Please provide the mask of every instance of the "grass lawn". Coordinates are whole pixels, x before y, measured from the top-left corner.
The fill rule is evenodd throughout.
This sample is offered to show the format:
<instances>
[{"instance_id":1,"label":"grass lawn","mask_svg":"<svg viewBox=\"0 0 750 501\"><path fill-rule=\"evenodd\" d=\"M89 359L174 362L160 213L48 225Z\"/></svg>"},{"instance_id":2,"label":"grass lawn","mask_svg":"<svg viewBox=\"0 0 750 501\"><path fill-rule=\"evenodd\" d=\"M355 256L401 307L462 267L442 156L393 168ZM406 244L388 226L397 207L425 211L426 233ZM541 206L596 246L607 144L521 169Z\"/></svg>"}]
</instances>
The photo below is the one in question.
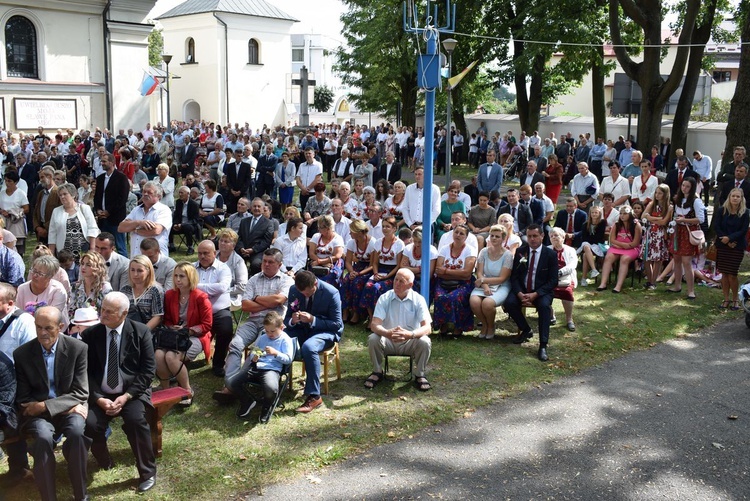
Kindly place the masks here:
<instances>
[{"instance_id":1,"label":"grass lawn","mask_svg":"<svg viewBox=\"0 0 750 501\"><path fill-rule=\"evenodd\" d=\"M302 403L300 365L295 363L294 391L285 395L286 410L279 410L267 426L257 425L258 413L255 409L246 423L235 417L235 407L219 407L210 396L223 385L201 361L189 374L197 395L191 408L173 410L164 420L164 455L158 462L157 486L141 499L193 500L198 499L224 500L250 493L262 493L264 486L308 474L382 443L411 439L419 431L439 432L441 424L470 416L476 408L511 397L522 391L595 366L634 350L648 349L659 342L693 332L727 319L739 317L743 312L719 312L720 291L704 287L696 287L697 301L686 301L682 295L665 294L663 285L656 291L645 291L637 281L632 289L628 280L622 294L597 293L592 286L577 288L574 317L578 332L567 333L560 301L554 302L559 324L552 328L549 348L550 362L542 363L536 359L537 341L520 346L509 343L516 326L499 310L496 323L498 337L491 341L479 340L473 330L457 340L433 339L433 350L427 374L434 390L423 394L399 378L408 365L404 359L391 360L391 371L397 378L380 384L374 391L364 389L362 383L371 370L366 347L367 332L361 327L346 326L341 345L342 379L330 382L330 395L324 395L325 406L308 415L294 415L294 409ZM131 451L116 420L109 446L117 466L109 471L98 471L92 458L90 463L90 494L97 499L135 499L136 472ZM32 482L5 491L3 499L16 500L39 498ZM58 450L58 491L62 500L72 496L62 456ZM748 267L743 268L742 282L747 279ZM7 464L1 464L0 473L6 471Z\"/></svg>"}]
</instances>

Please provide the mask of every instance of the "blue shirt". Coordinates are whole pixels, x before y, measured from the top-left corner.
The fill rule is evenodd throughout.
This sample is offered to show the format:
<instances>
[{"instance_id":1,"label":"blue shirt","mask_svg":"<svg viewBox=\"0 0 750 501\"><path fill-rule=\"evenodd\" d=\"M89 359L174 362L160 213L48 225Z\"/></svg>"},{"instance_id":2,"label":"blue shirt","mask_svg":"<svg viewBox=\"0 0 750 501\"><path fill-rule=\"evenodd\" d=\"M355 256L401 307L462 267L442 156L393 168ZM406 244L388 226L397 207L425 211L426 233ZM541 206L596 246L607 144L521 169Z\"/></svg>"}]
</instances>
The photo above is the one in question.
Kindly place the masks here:
<instances>
[{"instance_id":1,"label":"blue shirt","mask_svg":"<svg viewBox=\"0 0 750 501\"><path fill-rule=\"evenodd\" d=\"M593 160L601 161L607 149L607 145L603 143L597 144L593 146L590 152L590 159Z\"/></svg>"},{"instance_id":2,"label":"blue shirt","mask_svg":"<svg viewBox=\"0 0 750 501\"><path fill-rule=\"evenodd\" d=\"M58 343L57 339L54 344L51 348L49 352L42 346L42 351L49 383L49 398L52 399L57 397L56 392L54 376L54 371L56 348Z\"/></svg>"},{"instance_id":3,"label":"blue shirt","mask_svg":"<svg viewBox=\"0 0 750 501\"><path fill-rule=\"evenodd\" d=\"M0 243L0 282L5 282L17 288L19 286L25 282L24 276L25 266L23 260L19 254L9 249L4 245Z\"/></svg>"},{"instance_id":4,"label":"blue shirt","mask_svg":"<svg viewBox=\"0 0 750 501\"><path fill-rule=\"evenodd\" d=\"M269 346L280 352L276 357L268 354L263 355L258 359L257 368L263 370L271 370L281 372L284 365L291 363L293 355L293 341L283 330L276 339L271 340L266 334L265 329L255 344L258 348L263 349Z\"/></svg>"}]
</instances>

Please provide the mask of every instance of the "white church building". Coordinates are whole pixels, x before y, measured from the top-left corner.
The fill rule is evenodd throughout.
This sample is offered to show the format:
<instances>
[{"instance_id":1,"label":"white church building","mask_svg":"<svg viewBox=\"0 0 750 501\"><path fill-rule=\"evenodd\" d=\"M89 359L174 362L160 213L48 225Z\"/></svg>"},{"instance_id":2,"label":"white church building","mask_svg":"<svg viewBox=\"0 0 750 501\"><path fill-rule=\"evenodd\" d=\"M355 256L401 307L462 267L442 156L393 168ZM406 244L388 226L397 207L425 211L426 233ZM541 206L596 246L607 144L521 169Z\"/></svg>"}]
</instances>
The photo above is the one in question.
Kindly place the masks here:
<instances>
[{"instance_id":1,"label":"white church building","mask_svg":"<svg viewBox=\"0 0 750 501\"><path fill-rule=\"evenodd\" d=\"M177 77L170 80L170 103L172 120L204 119L221 123L248 122L252 128L268 125L286 124L290 109L287 93L291 80L291 28L298 20L265 0L187 0L157 17L163 29L164 53L172 56L168 71Z\"/></svg>"},{"instance_id":2,"label":"white church building","mask_svg":"<svg viewBox=\"0 0 750 501\"><path fill-rule=\"evenodd\" d=\"M146 20L156 0L77 0L73 2L57 0L6 0L0 3L3 48L0 52L0 124L4 129L32 131L41 125L47 130L93 128L142 128L150 118L150 100L142 97L139 91L144 69L148 68L148 36L154 26Z\"/></svg>"}]
</instances>

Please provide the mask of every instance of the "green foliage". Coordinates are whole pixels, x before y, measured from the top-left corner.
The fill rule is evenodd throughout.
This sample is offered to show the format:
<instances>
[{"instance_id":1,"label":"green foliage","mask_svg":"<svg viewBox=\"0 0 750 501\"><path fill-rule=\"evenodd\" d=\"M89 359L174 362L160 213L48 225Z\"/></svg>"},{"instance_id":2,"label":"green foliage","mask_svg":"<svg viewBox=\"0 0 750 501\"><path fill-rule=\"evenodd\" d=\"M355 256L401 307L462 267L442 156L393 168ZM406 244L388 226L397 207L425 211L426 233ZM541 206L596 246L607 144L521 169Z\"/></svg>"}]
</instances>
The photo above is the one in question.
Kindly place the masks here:
<instances>
[{"instance_id":1,"label":"green foliage","mask_svg":"<svg viewBox=\"0 0 750 501\"><path fill-rule=\"evenodd\" d=\"M162 32L162 30L153 29L148 36L148 55L149 65L155 67L160 67L162 63L162 55L164 43Z\"/></svg>"},{"instance_id":2,"label":"green foliage","mask_svg":"<svg viewBox=\"0 0 750 501\"><path fill-rule=\"evenodd\" d=\"M702 108L702 104L695 104L692 108L693 113L690 117L691 122L692 121L719 122L724 123L728 122L730 107L731 109L731 101L718 98L710 98L710 113L707 115L701 115L696 113Z\"/></svg>"},{"instance_id":3,"label":"green foliage","mask_svg":"<svg viewBox=\"0 0 750 501\"><path fill-rule=\"evenodd\" d=\"M510 91L510 89L504 86L499 86L492 91L492 93L494 98L501 101L515 101L516 97L516 94Z\"/></svg>"},{"instance_id":4,"label":"green foliage","mask_svg":"<svg viewBox=\"0 0 750 501\"><path fill-rule=\"evenodd\" d=\"M322 112L327 112L331 107L333 103L334 97L334 93L328 86L324 85L320 85L314 87L314 97L313 106L317 111Z\"/></svg>"}]
</instances>

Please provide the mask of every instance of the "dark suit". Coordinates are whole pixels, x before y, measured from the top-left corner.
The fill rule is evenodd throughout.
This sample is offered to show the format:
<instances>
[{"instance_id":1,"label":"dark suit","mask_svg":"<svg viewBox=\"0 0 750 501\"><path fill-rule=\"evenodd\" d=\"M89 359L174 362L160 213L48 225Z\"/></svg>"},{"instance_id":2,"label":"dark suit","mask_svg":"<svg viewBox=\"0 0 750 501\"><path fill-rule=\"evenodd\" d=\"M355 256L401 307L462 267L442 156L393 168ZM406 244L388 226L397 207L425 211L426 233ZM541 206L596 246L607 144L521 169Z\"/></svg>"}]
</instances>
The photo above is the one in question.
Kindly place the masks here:
<instances>
[{"instance_id":1,"label":"dark suit","mask_svg":"<svg viewBox=\"0 0 750 501\"><path fill-rule=\"evenodd\" d=\"M125 318L120 338L119 365L123 392L116 394L107 393L102 389L108 352L107 333L109 329L102 323L87 329L82 333L82 339L89 346L88 355L88 379L91 390L89 414L86 423L86 435L92 439L92 453L100 465L110 465L112 460L107 447L105 432L113 417L108 416L96 402L102 398L114 400L127 392L133 397L123 406L119 416L123 418L123 428L135 457L140 481L146 480L154 476L156 472L155 458L152 446L150 427L146 418L146 412L154 412L151 402L151 385L156 369L151 331L144 325Z\"/></svg>"},{"instance_id":2,"label":"dark suit","mask_svg":"<svg viewBox=\"0 0 750 501\"><path fill-rule=\"evenodd\" d=\"M519 202L516 208L516 214L514 219L518 222L519 234L524 235L528 225L533 223L534 221L531 209L529 206ZM497 216L498 218L503 214L508 214L513 215L512 207L508 204L500 206L497 211Z\"/></svg>"},{"instance_id":3,"label":"dark suit","mask_svg":"<svg viewBox=\"0 0 750 501\"><path fill-rule=\"evenodd\" d=\"M232 190L240 191L240 196L234 196L230 191L226 197L227 203L227 210L229 214L237 212L237 201L244 196L252 196L252 194L247 194L251 186L251 164L241 161L238 173L236 163L224 164L224 173L227 177L227 186Z\"/></svg>"},{"instance_id":4,"label":"dark suit","mask_svg":"<svg viewBox=\"0 0 750 501\"><path fill-rule=\"evenodd\" d=\"M719 196L719 205L723 205L728 197L731 190L735 188L735 181L734 179L721 184L721 190ZM739 187L743 192L744 194L746 204L750 203L750 180L745 179L741 183Z\"/></svg>"},{"instance_id":5,"label":"dark suit","mask_svg":"<svg viewBox=\"0 0 750 501\"><path fill-rule=\"evenodd\" d=\"M262 155L258 160L258 164L256 170L257 175L256 186L256 196L260 197L264 194L268 194L275 199L274 193L275 181L274 175L276 166L278 162L278 158L273 155Z\"/></svg>"},{"instance_id":6,"label":"dark suit","mask_svg":"<svg viewBox=\"0 0 750 501\"><path fill-rule=\"evenodd\" d=\"M678 182L679 178L679 171L676 167L668 172L666 178L665 183L670 187L670 193L674 196L679 190ZM696 183L700 183L700 177L689 165L684 172L683 179L689 176L695 178Z\"/></svg>"},{"instance_id":7,"label":"dark suit","mask_svg":"<svg viewBox=\"0 0 750 501\"><path fill-rule=\"evenodd\" d=\"M533 196L531 197L528 204L532 212L533 222L541 226L545 223L543 223L546 214L543 200L541 200Z\"/></svg>"},{"instance_id":8,"label":"dark suit","mask_svg":"<svg viewBox=\"0 0 750 501\"><path fill-rule=\"evenodd\" d=\"M568 226L569 214L564 208L557 213L555 220L554 227L560 228L567 233L570 233L576 234L572 243L575 249L580 245L580 232L584 229L587 219L587 215L582 209L576 209L573 215L573 232L568 232Z\"/></svg>"},{"instance_id":9,"label":"dark suit","mask_svg":"<svg viewBox=\"0 0 750 501\"><path fill-rule=\"evenodd\" d=\"M239 230L239 239L235 249L239 255L242 249L253 248L253 253L250 258L251 266L251 276L259 271L263 252L270 247L273 237L274 225L270 220L262 216L260 216L255 226L251 228L254 217L248 217L242 220Z\"/></svg>"},{"instance_id":10,"label":"dark suit","mask_svg":"<svg viewBox=\"0 0 750 501\"><path fill-rule=\"evenodd\" d=\"M87 470L86 465L90 441L84 434L85 420L79 413L66 413L79 404L86 407L89 396L88 380L86 376L87 366L87 347L83 342L59 333L55 350L54 371L55 398L49 398L50 386L41 344L35 339L22 345L14 351L14 355L17 383L17 404L44 401L47 411L37 417L20 417L20 432L32 440L30 449L34 460L34 478L43 500L56 500L55 475L54 439L55 434L63 434L66 438L63 447L63 454L68 464L68 472L76 500L86 497Z\"/></svg>"},{"instance_id":11,"label":"dark suit","mask_svg":"<svg viewBox=\"0 0 750 501\"><path fill-rule=\"evenodd\" d=\"M189 174L195 174L195 163L197 152L195 147L192 143L187 143L187 147L183 146L181 149L181 156L180 160L181 164L180 171L181 176L183 179Z\"/></svg>"},{"instance_id":12,"label":"dark suit","mask_svg":"<svg viewBox=\"0 0 750 501\"><path fill-rule=\"evenodd\" d=\"M539 171L535 171L530 182L526 180L528 179L528 172L523 173L520 177L520 185L528 184L532 189L532 193L535 184L539 182L545 184L545 179L543 175Z\"/></svg>"},{"instance_id":13,"label":"dark suit","mask_svg":"<svg viewBox=\"0 0 750 501\"><path fill-rule=\"evenodd\" d=\"M34 191L39 181L39 173L40 167L38 163L33 164L28 162L22 166L19 166L18 169L19 177L25 181L26 181L28 189L27 194L31 194L35 192Z\"/></svg>"},{"instance_id":14,"label":"dark suit","mask_svg":"<svg viewBox=\"0 0 750 501\"><path fill-rule=\"evenodd\" d=\"M301 354L307 370L307 375L304 394L320 396L320 365L319 352L332 347L334 343L340 341L344 329L343 324L339 290L317 278L317 290L309 301L294 285L289 289L288 304L292 305L296 301L299 306L296 311L306 311L315 317L314 326L302 322L292 325L291 321L293 312L291 307L287 308L284 323L287 327L286 332L291 337L296 337L301 347Z\"/></svg>"},{"instance_id":15,"label":"dark suit","mask_svg":"<svg viewBox=\"0 0 750 501\"><path fill-rule=\"evenodd\" d=\"M387 164L382 164L378 172L378 179L374 180L375 183L380 179L386 179L392 185L397 181L401 180L401 174L402 168L400 163L394 161L391 167L390 174L386 176L387 172Z\"/></svg>"},{"instance_id":16,"label":"dark suit","mask_svg":"<svg viewBox=\"0 0 750 501\"><path fill-rule=\"evenodd\" d=\"M537 250L537 261L536 273L532 289L528 291L527 286L528 273L531 259L530 248L526 244L516 251L511 278L511 290L504 305L509 315L514 321L522 333L529 333L531 329L522 310L522 306L518 297L519 293L537 292L538 296L533 304L537 308L540 345L545 348L549 339L549 332L551 316L551 307L553 299L553 291L558 282L558 270L557 253L546 246L540 246ZM526 259L524 263L520 263L522 259Z\"/></svg>"},{"instance_id":17,"label":"dark suit","mask_svg":"<svg viewBox=\"0 0 750 501\"><path fill-rule=\"evenodd\" d=\"M173 247L173 239L175 234L182 234L186 236L186 242L188 247L192 248L194 239L197 241L201 241L201 226L199 222L199 207L197 202L188 197L187 206L187 221L183 221L183 210L185 202L180 199L176 200L173 215L173 226L169 234L169 245ZM181 225L180 229L175 229L174 225Z\"/></svg>"},{"instance_id":18,"label":"dark suit","mask_svg":"<svg viewBox=\"0 0 750 501\"><path fill-rule=\"evenodd\" d=\"M112 174L105 190L105 186L106 173L102 174L97 177L96 191L94 197L94 213L100 210L106 210L103 206L103 200L109 214L106 219L96 219L100 230L112 233L116 239L117 252L127 257L125 239L125 235L117 231L117 227L126 217L126 204L130 189L129 181L126 175L115 169Z\"/></svg>"}]
</instances>

